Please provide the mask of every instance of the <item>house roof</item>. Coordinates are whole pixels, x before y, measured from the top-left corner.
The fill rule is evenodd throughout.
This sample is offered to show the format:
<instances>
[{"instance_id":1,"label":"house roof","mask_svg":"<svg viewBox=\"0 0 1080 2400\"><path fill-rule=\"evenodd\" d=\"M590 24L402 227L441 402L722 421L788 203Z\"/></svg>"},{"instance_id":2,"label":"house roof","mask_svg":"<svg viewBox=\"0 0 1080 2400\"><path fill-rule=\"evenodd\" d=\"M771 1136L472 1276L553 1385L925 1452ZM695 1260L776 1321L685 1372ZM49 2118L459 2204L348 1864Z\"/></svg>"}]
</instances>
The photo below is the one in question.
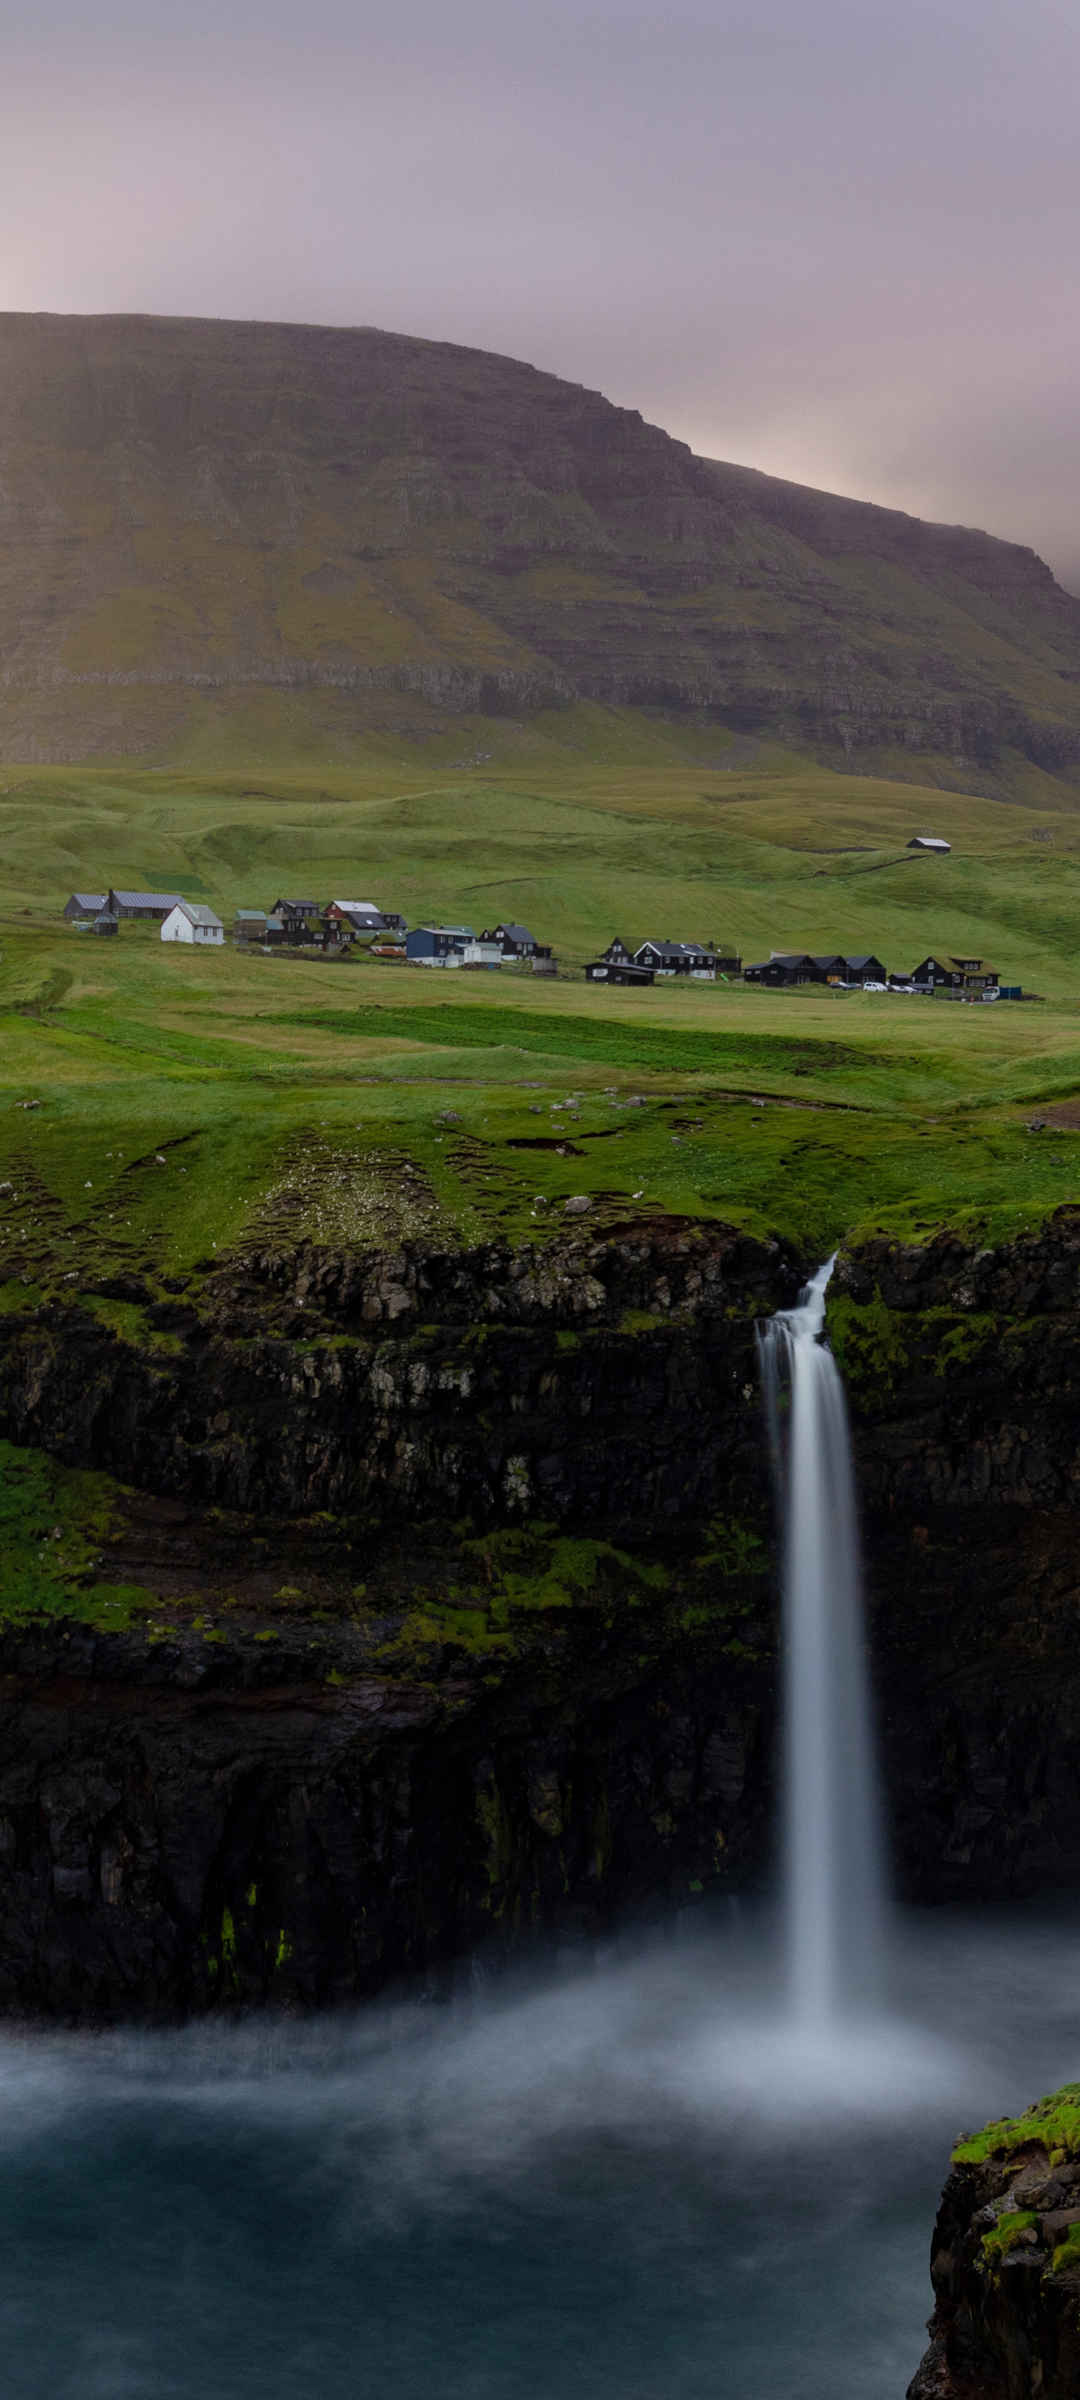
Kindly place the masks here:
<instances>
[{"instance_id":1,"label":"house roof","mask_svg":"<svg viewBox=\"0 0 1080 2400\"><path fill-rule=\"evenodd\" d=\"M951 850L951 844L944 838L926 834L920 834L913 837L909 846L920 845L918 846L945 851Z\"/></svg>"},{"instance_id":2,"label":"house roof","mask_svg":"<svg viewBox=\"0 0 1080 2400\"><path fill-rule=\"evenodd\" d=\"M881 964L875 954L846 954L843 963L850 967L864 967L870 964Z\"/></svg>"},{"instance_id":3,"label":"house roof","mask_svg":"<svg viewBox=\"0 0 1080 2400\"><path fill-rule=\"evenodd\" d=\"M237 908L235 914L237 920L266 922L267 912L261 909Z\"/></svg>"},{"instance_id":4,"label":"house roof","mask_svg":"<svg viewBox=\"0 0 1080 2400\"><path fill-rule=\"evenodd\" d=\"M504 922L501 927L502 937L518 942L532 942L534 938L529 929L520 923L512 922Z\"/></svg>"},{"instance_id":5,"label":"house roof","mask_svg":"<svg viewBox=\"0 0 1080 2400\"><path fill-rule=\"evenodd\" d=\"M336 898L332 904L344 912L368 916L373 915L381 916L382 912L376 903L366 900L353 900Z\"/></svg>"},{"instance_id":6,"label":"house roof","mask_svg":"<svg viewBox=\"0 0 1080 2400\"><path fill-rule=\"evenodd\" d=\"M182 900L176 904L185 916L193 925L205 928L222 928L222 921L209 906Z\"/></svg>"},{"instance_id":7,"label":"house roof","mask_svg":"<svg viewBox=\"0 0 1080 2400\"><path fill-rule=\"evenodd\" d=\"M97 912L105 910L108 894L91 894L76 892L71 895L71 899L89 912Z\"/></svg>"},{"instance_id":8,"label":"house roof","mask_svg":"<svg viewBox=\"0 0 1080 2400\"><path fill-rule=\"evenodd\" d=\"M174 892L170 893L139 891L115 891L112 895L120 906L151 906L171 908L183 902L183 895Z\"/></svg>"}]
</instances>

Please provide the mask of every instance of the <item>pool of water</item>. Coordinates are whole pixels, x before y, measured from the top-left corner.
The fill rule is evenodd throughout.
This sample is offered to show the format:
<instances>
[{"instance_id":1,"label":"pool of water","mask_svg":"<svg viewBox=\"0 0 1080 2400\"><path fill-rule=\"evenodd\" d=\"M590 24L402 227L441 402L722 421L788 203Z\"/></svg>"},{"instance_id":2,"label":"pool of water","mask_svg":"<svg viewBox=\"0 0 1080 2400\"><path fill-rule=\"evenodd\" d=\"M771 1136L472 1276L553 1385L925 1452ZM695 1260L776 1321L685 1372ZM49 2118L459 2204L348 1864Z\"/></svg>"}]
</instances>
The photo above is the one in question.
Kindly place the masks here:
<instances>
[{"instance_id":1,"label":"pool of water","mask_svg":"<svg viewBox=\"0 0 1080 2400\"><path fill-rule=\"evenodd\" d=\"M81 2037L7 2033L0 2042L0 2382L6 2400L394 2400L901 2400L922 2349L930 2231L949 2146L958 2132L1080 2074L1080 1919L935 1917L900 1920L890 2013L823 2038L788 2026L776 2002L765 1935L732 1917L537 1974L528 1985L479 1986L451 2004L406 2001L318 2024L266 2019L168 2034Z\"/></svg>"}]
</instances>

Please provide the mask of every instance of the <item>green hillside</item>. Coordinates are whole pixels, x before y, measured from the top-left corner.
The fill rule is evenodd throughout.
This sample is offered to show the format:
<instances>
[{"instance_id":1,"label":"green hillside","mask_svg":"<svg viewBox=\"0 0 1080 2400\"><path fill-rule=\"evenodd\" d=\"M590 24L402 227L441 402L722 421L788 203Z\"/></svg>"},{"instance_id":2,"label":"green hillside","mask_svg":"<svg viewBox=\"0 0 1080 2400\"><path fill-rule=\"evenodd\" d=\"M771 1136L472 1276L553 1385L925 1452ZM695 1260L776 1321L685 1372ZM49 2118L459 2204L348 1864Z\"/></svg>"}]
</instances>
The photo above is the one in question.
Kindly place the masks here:
<instances>
[{"instance_id":1,"label":"green hillside","mask_svg":"<svg viewBox=\"0 0 1080 2400\"><path fill-rule=\"evenodd\" d=\"M282 1240L546 1239L574 1194L591 1198L586 1227L669 1213L719 1216L795 1238L810 1252L876 1226L915 1238L946 1222L987 1237L1015 1229L1076 1198L1080 1166L1080 818L814 771L705 780L698 771L579 769L507 783L493 775L194 779L174 773L38 769L7 775L0 797L0 1177L0 1262L36 1288L97 1290L130 1273L151 1282ZM68 892L112 883L176 887L219 908L270 903L282 890L368 895L410 917L490 922L511 911L557 947L562 973L554 984L520 974L439 976L391 966L181 952L135 924L106 944L59 921ZM980 954L1040 998L991 1008L817 990L772 995L736 984L620 991L585 984L580 963L614 934L722 937L748 957L787 947L870 949L906 969L929 950ZM907 836L925 825L954 843L945 859L907 852Z\"/></svg>"}]
</instances>

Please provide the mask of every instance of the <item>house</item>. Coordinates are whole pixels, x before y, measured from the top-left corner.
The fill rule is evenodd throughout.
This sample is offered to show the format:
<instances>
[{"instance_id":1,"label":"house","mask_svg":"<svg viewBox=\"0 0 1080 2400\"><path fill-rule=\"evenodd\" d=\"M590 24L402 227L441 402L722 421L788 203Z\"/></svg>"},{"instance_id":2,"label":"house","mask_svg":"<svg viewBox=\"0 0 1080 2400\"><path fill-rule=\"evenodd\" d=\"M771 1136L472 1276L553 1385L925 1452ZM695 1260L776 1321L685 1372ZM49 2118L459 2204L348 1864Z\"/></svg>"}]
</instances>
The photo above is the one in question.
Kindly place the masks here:
<instances>
[{"instance_id":1,"label":"house","mask_svg":"<svg viewBox=\"0 0 1080 2400\"><path fill-rule=\"evenodd\" d=\"M598 959L587 963L584 970L586 979L592 982L604 982L610 984L632 986L654 984L656 971L652 967L639 965L629 958L613 959L606 952Z\"/></svg>"},{"instance_id":2,"label":"house","mask_svg":"<svg viewBox=\"0 0 1080 2400\"><path fill-rule=\"evenodd\" d=\"M498 941L483 934L464 943L462 950L461 965L466 968L500 969L504 961L504 954Z\"/></svg>"},{"instance_id":3,"label":"house","mask_svg":"<svg viewBox=\"0 0 1080 2400\"><path fill-rule=\"evenodd\" d=\"M784 988L823 980L812 957L807 954L772 954L768 961L749 964L743 968L743 980L748 983L758 984L772 988Z\"/></svg>"},{"instance_id":4,"label":"house","mask_svg":"<svg viewBox=\"0 0 1080 2400\"><path fill-rule=\"evenodd\" d=\"M108 912L121 920L131 919L163 923L172 910L182 901L183 895L176 893L163 893L126 891L120 892L110 889L105 905Z\"/></svg>"},{"instance_id":5,"label":"house","mask_svg":"<svg viewBox=\"0 0 1080 2400\"><path fill-rule=\"evenodd\" d=\"M118 919L112 914L106 910L102 910L92 922L92 929L95 935L106 936L117 935L119 930Z\"/></svg>"},{"instance_id":6,"label":"house","mask_svg":"<svg viewBox=\"0 0 1080 2400\"><path fill-rule=\"evenodd\" d=\"M887 983L887 971L875 954L856 954L846 956L843 961L846 982L856 984L879 983L883 985Z\"/></svg>"},{"instance_id":7,"label":"house","mask_svg":"<svg viewBox=\"0 0 1080 2400\"><path fill-rule=\"evenodd\" d=\"M73 893L65 905L63 912L64 919L70 922L87 923L92 921L102 912L106 910L108 896L104 894L85 894Z\"/></svg>"},{"instance_id":8,"label":"house","mask_svg":"<svg viewBox=\"0 0 1080 2400\"><path fill-rule=\"evenodd\" d=\"M547 960L552 957L552 947L539 944L528 928L519 923L508 921L499 924L489 932L485 931L479 938L499 942L504 962Z\"/></svg>"},{"instance_id":9,"label":"house","mask_svg":"<svg viewBox=\"0 0 1080 2400\"><path fill-rule=\"evenodd\" d=\"M333 900L323 914L323 923L332 939L350 940L363 935L378 935L392 929L392 923L374 902L362 900ZM402 921L394 920L395 925Z\"/></svg>"},{"instance_id":10,"label":"house","mask_svg":"<svg viewBox=\"0 0 1080 2400\"><path fill-rule=\"evenodd\" d=\"M925 834L913 837L908 841L907 848L914 850L941 854L951 852L951 844L943 838Z\"/></svg>"},{"instance_id":11,"label":"house","mask_svg":"<svg viewBox=\"0 0 1080 2400\"><path fill-rule=\"evenodd\" d=\"M932 956L928 956L916 966L911 977L912 987L919 990L930 988L935 990L952 988L953 970L949 965Z\"/></svg>"},{"instance_id":12,"label":"house","mask_svg":"<svg viewBox=\"0 0 1080 2400\"><path fill-rule=\"evenodd\" d=\"M659 976L691 975L698 979L715 979L716 965L714 953L702 945L668 940L643 942L633 954L635 963L653 967Z\"/></svg>"},{"instance_id":13,"label":"house","mask_svg":"<svg viewBox=\"0 0 1080 2400\"><path fill-rule=\"evenodd\" d=\"M619 937L615 937L608 946L600 955L600 960L609 964L622 965L632 965L633 955L627 946Z\"/></svg>"},{"instance_id":14,"label":"house","mask_svg":"<svg viewBox=\"0 0 1080 2400\"><path fill-rule=\"evenodd\" d=\"M200 946L221 946L224 941L223 923L213 910L202 904L179 901L161 925L160 937L162 941L180 942Z\"/></svg>"},{"instance_id":15,"label":"house","mask_svg":"<svg viewBox=\"0 0 1080 2400\"><path fill-rule=\"evenodd\" d=\"M475 940L473 929L467 926L450 927L436 926L415 928L407 934L405 946L407 961L412 964L429 967L461 967L465 945Z\"/></svg>"},{"instance_id":16,"label":"house","mask_svg":"<svg viewBox=\"0 0 1080 2400\"><path fill-rule=\"evenodd\" d=\"M981 998L989 991L997 991L999 987L999 976L997 971L977 957L954 958L950 961L954 974L952 989L963 997Z\"/></svg>"},{"instance_id":17,"label":"house","mask_svg":"<svg viewBox=\"0 0 1080 2400\"><path fill-rule=\"evenodd\" d=\"M322 938L321 918L322 908L320 903L306 900L292 900L280 898L273 904L271 915L280 921L285 941L292 944L307 944Z\"/></svg>"},{"instance_id":18,"label":"house","mask_svg":"<svg viewBox=\"0 0 1080 2400\"><path fill-rule=\"evenodd\" d=\"M235 912L233 927L233 939L239 943L262 941L266 931L268 919L265 911L239 907Z\"/></svg>"},{"instance_id":19,"label":"house","mask_svg":"<svg viewBox=\"0 0 1080 2400\"><path fill-rule=\"evenodd\" d=\"M843 984L847 982L846 962L843 956L838 954L812 954L812 964L818 972L817 978L827 983Z\"/></svg>"}]
</instances>

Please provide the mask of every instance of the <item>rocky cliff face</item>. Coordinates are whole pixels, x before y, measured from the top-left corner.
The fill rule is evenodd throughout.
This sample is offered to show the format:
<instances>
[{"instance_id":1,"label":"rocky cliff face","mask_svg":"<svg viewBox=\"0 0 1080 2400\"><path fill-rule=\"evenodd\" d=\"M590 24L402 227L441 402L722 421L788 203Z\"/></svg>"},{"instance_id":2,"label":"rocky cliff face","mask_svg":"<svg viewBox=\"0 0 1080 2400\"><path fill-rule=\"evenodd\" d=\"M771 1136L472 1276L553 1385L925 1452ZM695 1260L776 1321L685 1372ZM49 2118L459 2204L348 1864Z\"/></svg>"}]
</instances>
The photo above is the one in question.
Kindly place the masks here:
<instances>
[{"instance_id":1,"label":"rocky cliff face","mask_svg":"<svg viewBox=\"0 0 1080 2400\"><path fill-rule=\"evenodd\" d=\"M663 1224L521 1251L352 1253L278 1248L155 1296L125 1285L110 1332L105 1291L40 1310L9 1286L0 1324L0 1436L127 1486L101 1526L97 1589L137 1598L44 1618L13 1606L0 1631L0 1997L7 2005L93 2016L267 1996L327 2002L492 1946L760 1882L771 1868L777 1635L768 1484L757 1393L754 1321L795 1296L801 1262L720 1227ZM903 1888L918 1896L1020 1893L1075 1878L1080 1860L1080 1648L1077 1644L1076 1499L1080 1469L1080 1218L1064 1212L1044 1235L976 1256L944 1237L918 1252L883 1244L840 1262L829 1317L853 1402L890 1816Z\"/></svg>"},{"instance_id":2,"label":"rocky cliff face","mask_svg":"<svg viewBox=\"0 0 1080 2400\"><path fill-rule=\"evenodd\" d=\"M1073 2086L1034 2106L1025 2117L995 2125L958 2149L935 2226L931 2268L935 2297L930 2346L909 2388L908 2400L1072 2400L1080 2385L1080 2088Z\"/></svg>"},{"instance_id":3,"label":"rocky cliff face","mask_svg":"<svg viewBox=\"0 0 1080 2400\"><path fill-rule=\"evenodd\" d=\"M459 714L519 715L582 698L662 710L807 744L837 759L882 755L914 772L986 778L1016 754L1068 775L1080 765L1080 609L1029 550L705 462L630 411L511 359L372 331L148 319L71 319L0 316L0 751L9 758L69 758L104 750L172 755L206 715L256 724L252 695L288 692L311 727L347 734L373 723L419 733Z\"/></svg>"}]
</instances>

